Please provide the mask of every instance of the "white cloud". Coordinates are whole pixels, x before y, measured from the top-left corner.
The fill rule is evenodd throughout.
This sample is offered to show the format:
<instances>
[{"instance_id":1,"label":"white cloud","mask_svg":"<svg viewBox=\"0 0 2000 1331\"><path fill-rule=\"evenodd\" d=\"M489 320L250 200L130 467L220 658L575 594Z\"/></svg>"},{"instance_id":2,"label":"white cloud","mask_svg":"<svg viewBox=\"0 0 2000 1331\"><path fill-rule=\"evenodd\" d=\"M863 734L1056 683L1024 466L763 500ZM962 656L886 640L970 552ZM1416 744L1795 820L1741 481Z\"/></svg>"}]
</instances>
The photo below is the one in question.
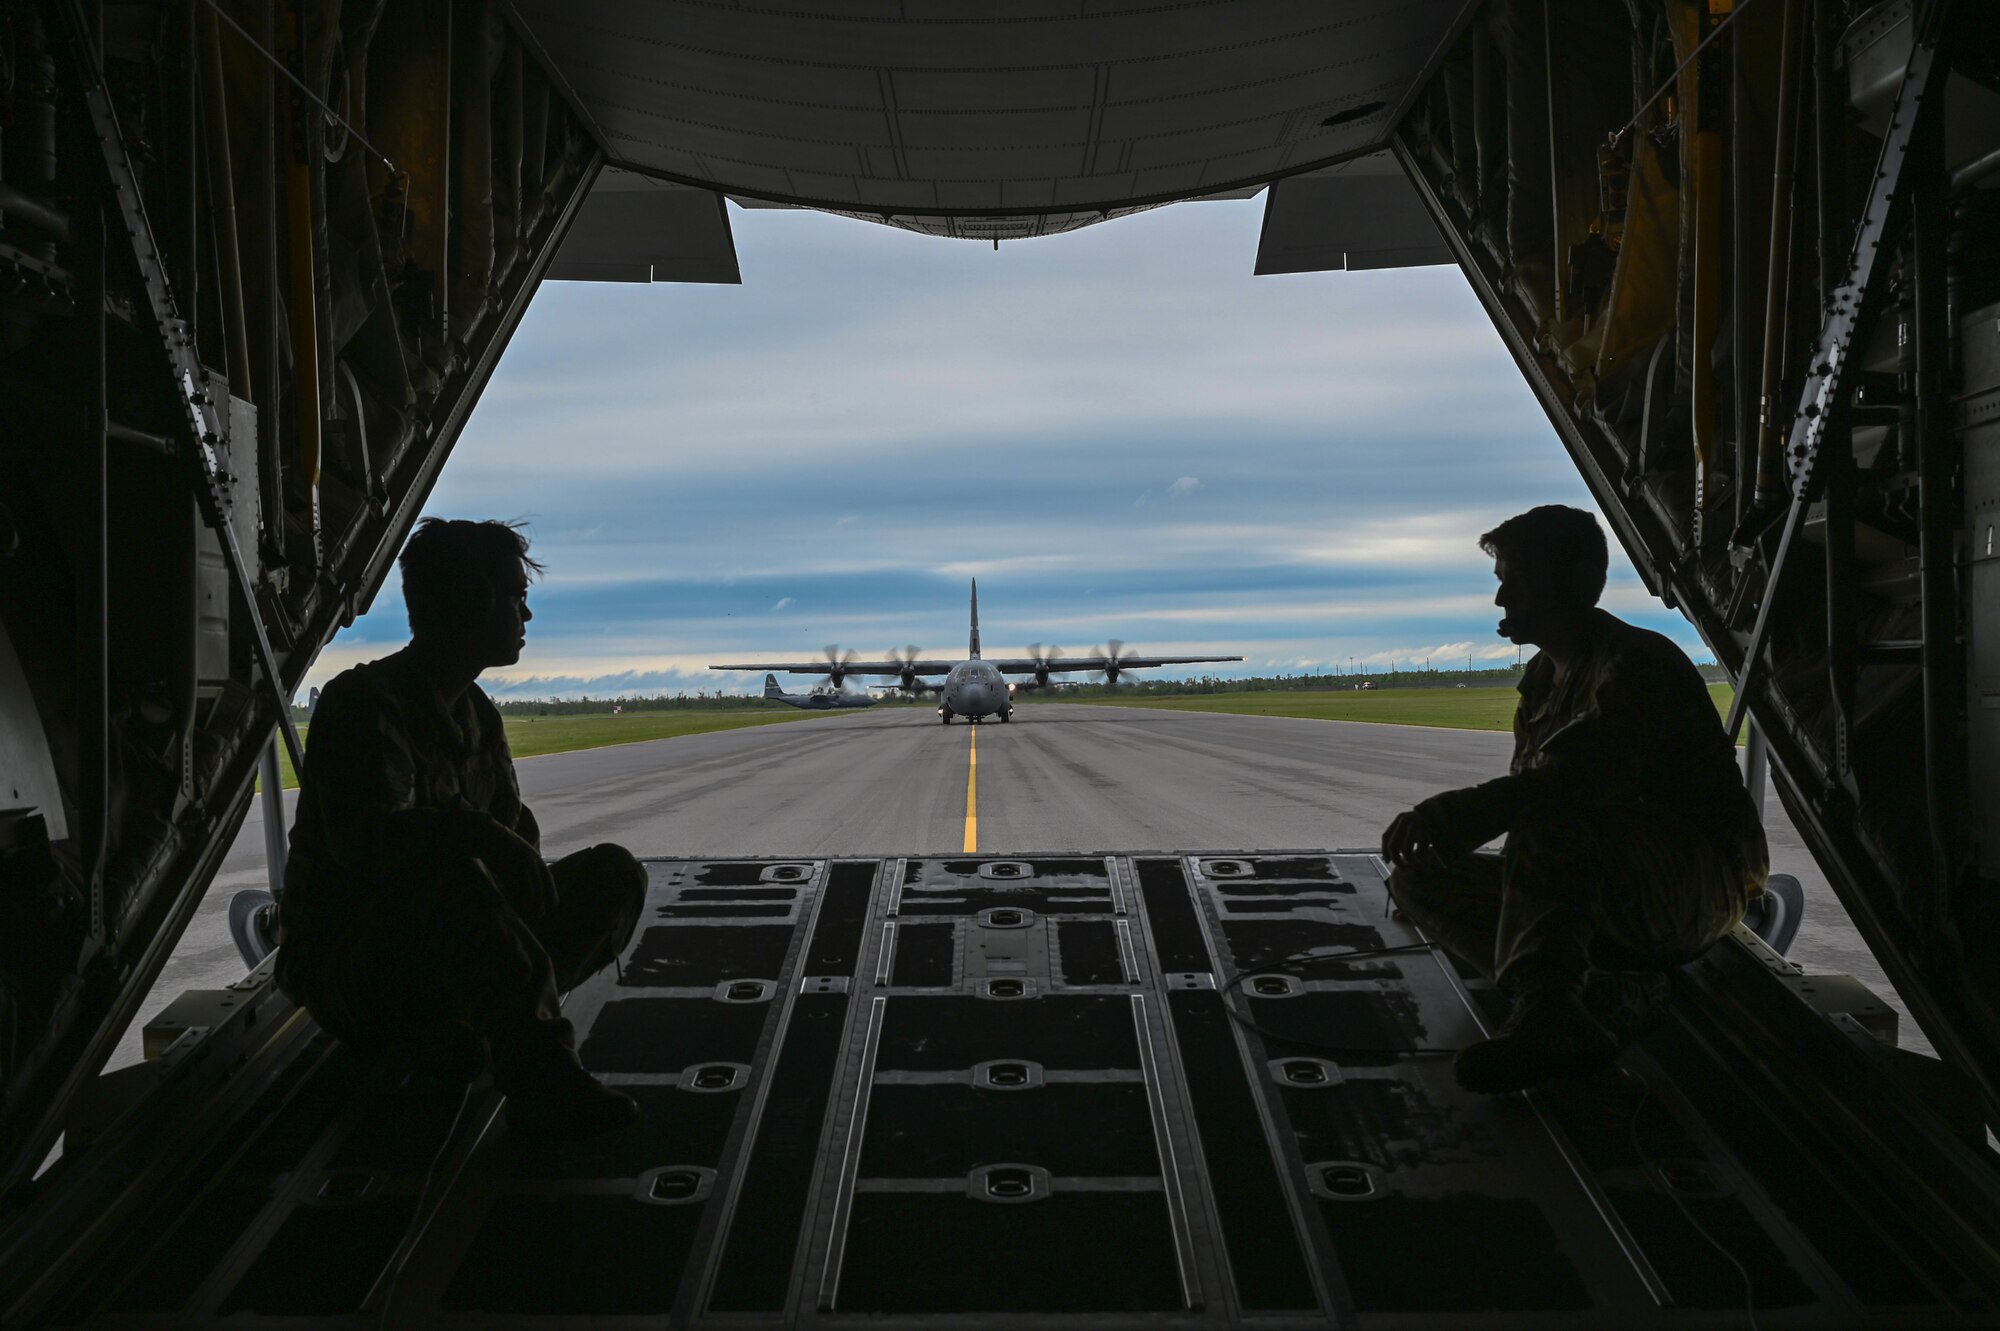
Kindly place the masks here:
<instances>
[{"instance_id":1,"label":"white cloud","mask_svg":"<svg viewBox=\"0 0 2000 1331\"><path fill-rule=\"evenodd\" d=\"M1000 269L948 241L828 229L825 219L754 212L738 219L739 250L766 259L763 283L713 291L666 285L617 291L555 283L539 297L472 425L482 451L498 463L539 465L553 428L593 443L564 457L571 469L602 471L636 466L682 474L738 473L845 451L920 461L945 441L971 436L1006 439L1014 457L1041 455L1102 432L1210 427L1223 439L1276 425L1332 440L1368 441L1456 431L1487 435L1496 397L1533 407L1462 279L1445 269L1274 282L1245 276L1263 205L1203 204L1206 214L1171 209L1052 240ZM560 373L520 373L528 357L561 361Z\"/></svg>"},{"instance_id":2,"label":"white cloud","mask_svg":"<svg viewBox=\"0 0 2000 1331\"><path fill-rule=\"evenodd\" d=\"M1260 203L1168 209L993 254L805 211L733 214L747 278L743 287L549 285L538 297L426 509L447 516L531 515L550 576L537 587L529 659L492 683L511 692L733 687L743 681L704 670L709 661L814 658L829 640L873 654L914 641L943 656L964 645L964 579L981 579L989 651L1062 641L1074 651L1116 636L1156 653L1246 655L1222 673L1266 673L1367 657L1511 659L1512 646L1493 636L1492 579L1476 535L1535 502L1587 502L1584 488L1461 278L1449 269L1251 279ZM313 681L400 645L402 610L394 588L314 668ZM1687 624L1650 599L1618 557L1606 606L1693 643Z\"/></svg>"}]
</instances>

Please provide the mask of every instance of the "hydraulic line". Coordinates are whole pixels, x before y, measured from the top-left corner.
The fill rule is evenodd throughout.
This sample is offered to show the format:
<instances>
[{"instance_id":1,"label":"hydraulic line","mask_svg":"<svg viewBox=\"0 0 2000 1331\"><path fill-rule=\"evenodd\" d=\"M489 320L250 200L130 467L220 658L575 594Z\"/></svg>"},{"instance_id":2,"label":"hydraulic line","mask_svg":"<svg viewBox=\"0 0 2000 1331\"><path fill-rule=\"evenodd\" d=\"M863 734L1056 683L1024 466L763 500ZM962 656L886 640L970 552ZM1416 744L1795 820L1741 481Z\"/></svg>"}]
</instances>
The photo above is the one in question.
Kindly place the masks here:
<instances>
[{"instance_id":1,"label":"hydraulic line","mask_svg":"<svg viewBox=\"0 0 2000 1331\"><path fill-rule=\"evenodd\" d=\"M302 99L292 98L293 141L286 172L288 254L290 271L290 316L299 437L298 456L310 500L313 530L317 531L322 442L322 416L313 235L312 167L309 156L308 113ZM303 20L296 0L289 12L293 52L303 55Z\"/></svg>"},{"instance_id":2,"label":"hydraulic line","mask_svg":"<svg viewBox=\"0 0 2000 1331\"><path fill-rule=\"evenodd\" d=\"M1791 285L1791 256L1794 219L1791 205L1799 149L1798 104L1802 93L1800 70L1803 47L1802 20L1805 0L1784 0L1768 265L1755 464L1755 504L1760 508L1780 504L1786 496L1782 462L1783 430L1790 421L1780 421L1785 328Z\"/></svg>"},{"instance_id":3,"label":"hydraulic line","mask_svg":"<svg viewBox=\"0 0 2000 1331\"><path fill-rule=\"evenodd\" d=\"M260 400L253 389L241 269L241 252L233 175L233 159L219 29L213 9L203 5L197 9L202 106L210 204L215 220L225 333L225 361L233 395L250 401Z\"/></svg>"},{"instance_id":4,"label":"hydraulic line","mask_svg":"<svg viewBox=\"0 0 2000 1331\"><path fill-rule=\"evenodd\" d=\"M1713 353L1720 322L1723 233L1722 222L1723 113L1722 102L1725 85L1720 64L1722 53L1711 48L1696 63L1695 119L1689 142L1689 175L1693 198L1694 259L1692 337L1692 437L1695 460L1695 534L1700 542L1707 510L1714 500L1710 484L1715 455L1717 415ZM1733 0L1709 0L1704 20L1704 36L1710 35L1733 9Z\"/></svg>"}]
</instances>

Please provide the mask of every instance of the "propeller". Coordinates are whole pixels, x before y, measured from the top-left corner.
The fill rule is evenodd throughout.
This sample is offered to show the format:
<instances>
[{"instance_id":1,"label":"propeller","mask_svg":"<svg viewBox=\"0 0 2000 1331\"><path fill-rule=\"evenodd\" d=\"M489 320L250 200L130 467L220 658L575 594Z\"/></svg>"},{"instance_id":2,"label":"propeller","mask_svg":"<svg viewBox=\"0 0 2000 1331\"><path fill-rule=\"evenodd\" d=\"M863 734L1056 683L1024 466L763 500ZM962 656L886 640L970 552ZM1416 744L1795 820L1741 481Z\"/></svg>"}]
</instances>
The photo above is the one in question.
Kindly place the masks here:
<instances>
[{"instance_id":1,"label":"propeller","mask_svg":"<svg viewBox=\"0 0 2000 1331\"><path fill-rule=\"evenodd\" d=\"M915 692L917 687L917 679L913 663L921 657L921 650L915 645L907 645L900 654L892 649L886 654L888 659L897 663L900 668L896 687L907 692Z\"/></svg>"},{"instance_id":2,"label":"propeller","mask_svg":"<svg viewBox=\"0 0 2000 1331\"><path fill-rule=\"evenodd\" d=\"M1063 650L1059 645L1049 647L1045 652L1039 643L1029 645L1028 654L1035 664L1034 687L1043 688L1048 686L1050 669L1063 654Z\"/></svg>"},{"instance_id":3,"label":"propeller","mask_svg":"<svg viewBox=\"0 0 2000 1331\"><path fill-rule=\"evenodd\" d=\"M828 665L827 677L830 683L837 689L842 688L849 667L856 657L856 653L851 649L842 654L836 644L828 644L824 649Z\"/></svg>"},{"instance_id":4,"label":"propeller","mask_svg":"<svg viewBox=\"0 0 2000 1331\"><path fill-rule=\"evenodd\" d=\"M1106 649L1099 654L1109 659L1104 669L1105 681L1108 686L1115 686L1120 676L1124 671L1124 663L1137 654L1124 651L1126 644L1116 639L1110 639L1107 643Z\"/></svg>"}]
</instances>

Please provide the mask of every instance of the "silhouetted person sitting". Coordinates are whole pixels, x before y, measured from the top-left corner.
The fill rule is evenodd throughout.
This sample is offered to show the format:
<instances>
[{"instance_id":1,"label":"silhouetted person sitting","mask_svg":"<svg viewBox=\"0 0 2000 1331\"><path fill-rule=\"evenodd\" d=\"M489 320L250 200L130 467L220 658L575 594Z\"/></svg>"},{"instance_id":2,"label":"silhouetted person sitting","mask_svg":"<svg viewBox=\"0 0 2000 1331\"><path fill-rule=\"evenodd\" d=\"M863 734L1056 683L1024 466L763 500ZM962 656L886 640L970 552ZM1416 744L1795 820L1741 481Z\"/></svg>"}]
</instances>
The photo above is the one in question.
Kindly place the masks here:
<instances>
[{"instance_id":1,"label":"silhouetted person sitting","mask_svg":"<svg viewBox=\"0 0 2000 1331\"><path fill-rule=\"evenodd\" d=\"M1603 1067L1617 1055L1619 1029L1668 991L1663 971L1696 958L1732 927L1764 883L1769 862L1761 820L1737 769L1734 752L1699 672L1673 641L1597 609L1608 565L1605 537L1592 514L1547 505L1510 519L1479 539L1495 561L1502 636L1541 649L1521 675L1510 775L1429 798L1391 822L1382 842L1395 902L1434 939L1493 978L1512 1001L1512 1012L1499 1034L1462 1050L1454 1066L1462 1086L1496 1094ZM1475 854L1475 848L1505 833L1501 855Z\"/></svg>"},{"instance_id":2,"label":"silhouetted person sitting","mask_svg":"<svg viewBox=\"0 0 2000 1331\"><path fill-rule=\"evenodd\" d=\"M431 1072L464 1082L478 1075L489 1059L515 1131L527 1137L571 1138L619 1127L637 1112L633 1099L598 1083L580 1066L557 996L613 960L633 932L645 895L646 872L623 847L599 844L548 865L540 853L537 821L522 803L500 714L475 681L484 668L514 664L524 646L531 561L524 536L506 523L425 519L399 558L413 641L401 651L343 672L325 687L312 720L282 904L277 982L333 1035L363 1049L413 1045Z\"/></svg>"}]
</instances>

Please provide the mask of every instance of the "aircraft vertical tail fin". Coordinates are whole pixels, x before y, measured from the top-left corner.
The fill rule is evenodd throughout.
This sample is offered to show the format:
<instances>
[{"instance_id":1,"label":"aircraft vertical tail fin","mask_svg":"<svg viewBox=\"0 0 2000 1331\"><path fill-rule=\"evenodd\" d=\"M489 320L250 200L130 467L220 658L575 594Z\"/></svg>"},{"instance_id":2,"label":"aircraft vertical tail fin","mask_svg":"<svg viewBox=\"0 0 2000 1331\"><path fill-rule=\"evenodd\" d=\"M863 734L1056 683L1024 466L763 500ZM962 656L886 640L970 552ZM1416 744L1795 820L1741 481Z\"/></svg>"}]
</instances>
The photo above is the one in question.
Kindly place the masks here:
<instances>
[{"instance_id":1,"label":"aircraft vertical tail fin","mask_svg":"<svg viewBox=\"0 0 2000 1331\"><path fill-rule=\"evenodd\" d=\"M975 577L971 584L969 659L980 660L981 652L977 600L977 585Z\"/></svg>"},{"instance_id":2,"label":"aircraft vertical tail fin","mask_svg":"<svg viewBox=\"0 0 2000 1331\"><path fill-rule=\"evenodd\" d=\"M783 691L776 680L774 674L767 673L762 697L769 699L774 699L783 696Z\"/></svg>"}]
</instances>

